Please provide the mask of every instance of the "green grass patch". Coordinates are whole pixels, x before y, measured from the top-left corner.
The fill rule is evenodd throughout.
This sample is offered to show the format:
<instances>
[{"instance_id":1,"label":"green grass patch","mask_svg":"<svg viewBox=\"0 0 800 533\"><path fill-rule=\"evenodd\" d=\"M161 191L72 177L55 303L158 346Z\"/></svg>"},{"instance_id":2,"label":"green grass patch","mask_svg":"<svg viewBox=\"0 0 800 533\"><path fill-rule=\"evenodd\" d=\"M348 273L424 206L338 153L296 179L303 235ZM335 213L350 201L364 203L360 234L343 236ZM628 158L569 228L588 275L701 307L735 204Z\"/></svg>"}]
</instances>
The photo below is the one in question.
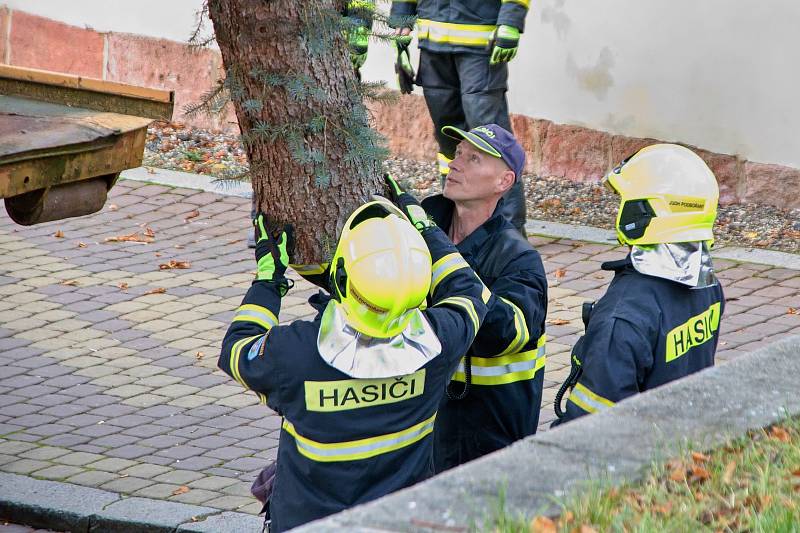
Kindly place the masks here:
<instances>
[{"instance_id":1,"label":"green grass patch","mask_svg":"<svg viewBox=\"0 0 800 533\"><path fill-rule=\"evenodd\" d=\"M541 533L570 532L590 533L594 531L647 532L745 531L750 532L800 532L800 418L794 418L764 429L756 431L709 452L688 451L679 457L653 467L643 480L618 487L589 489L562 504L560 516L537 516L531 521L512 516L501 510L485 523L481 530L515 533L520 532Z\"/></svg>"}]
</instances>

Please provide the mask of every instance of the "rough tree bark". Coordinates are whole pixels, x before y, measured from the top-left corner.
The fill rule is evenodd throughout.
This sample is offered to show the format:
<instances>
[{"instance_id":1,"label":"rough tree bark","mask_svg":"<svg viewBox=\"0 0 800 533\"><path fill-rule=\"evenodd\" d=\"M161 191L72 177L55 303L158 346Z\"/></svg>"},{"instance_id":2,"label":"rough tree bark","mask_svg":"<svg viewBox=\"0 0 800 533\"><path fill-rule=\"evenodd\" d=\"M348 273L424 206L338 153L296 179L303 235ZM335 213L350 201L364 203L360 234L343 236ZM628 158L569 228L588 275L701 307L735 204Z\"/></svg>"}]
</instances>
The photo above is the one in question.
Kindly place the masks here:
<instances>
[{"instance_id":1,"label":"rough tree bark","mask_svg":"<svg viewBox=\"0 0 800 533\"><path fill-rule=\"evenodd\" d=\"M208 8L227 73L229 87L250 163L255 201L274 223L294 223L297 240L294 262L300 265L327 261L342 225L353 209L381 189L379 160L364 152L364 133L370 134L364 108L341 29L330 23L340 7L338 0L208 0Z\"/></svg>"}]
</instances>

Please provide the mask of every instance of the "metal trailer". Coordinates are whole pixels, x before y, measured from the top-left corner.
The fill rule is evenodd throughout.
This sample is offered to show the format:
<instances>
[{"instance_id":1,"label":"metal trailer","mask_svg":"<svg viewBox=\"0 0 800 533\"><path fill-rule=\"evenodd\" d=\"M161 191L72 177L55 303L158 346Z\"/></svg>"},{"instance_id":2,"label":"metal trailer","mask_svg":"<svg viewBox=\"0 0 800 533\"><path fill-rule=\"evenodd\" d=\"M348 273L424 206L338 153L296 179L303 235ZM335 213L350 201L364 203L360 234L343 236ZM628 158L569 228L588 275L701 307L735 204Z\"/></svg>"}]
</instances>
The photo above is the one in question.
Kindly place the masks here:
<instances>
[{"instance_id":1,"label":"metal trailer","mask_svg":"<svg viewBox=\"0 0 800 533\"><path fill-rule=\"evenodd\" d=\"M147 127L152 120L171 120L174 102L174 92L158 90L40 70L0 65L0 194L10 217L18 224L29 225L98 212L105 203L107 195L122 170L141 166Z\"/></svg>"}]
</instances>

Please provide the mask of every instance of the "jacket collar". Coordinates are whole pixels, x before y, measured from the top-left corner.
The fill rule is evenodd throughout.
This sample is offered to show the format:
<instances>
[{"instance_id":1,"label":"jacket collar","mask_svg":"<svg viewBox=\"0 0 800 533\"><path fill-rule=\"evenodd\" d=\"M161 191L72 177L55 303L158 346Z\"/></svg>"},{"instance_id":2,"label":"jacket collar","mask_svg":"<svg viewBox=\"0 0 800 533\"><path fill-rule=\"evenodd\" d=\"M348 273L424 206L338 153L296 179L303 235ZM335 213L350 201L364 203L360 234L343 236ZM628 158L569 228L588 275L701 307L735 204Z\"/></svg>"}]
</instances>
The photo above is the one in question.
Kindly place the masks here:
<instances>
[{"instance_id":1,"label":"jacket collar","mask_svg":"<svg viewBox=\"0 0 800 533\"><path fill-rule=\"evenodd\" d=\"M480 226L457 245L457 249L463 254L468 255L475 253L484 246L487 240L507 223L501 214L501 210L504 200L501 196L492 215ZM455 203L439 194L425 198L422 202L422 206L428 214L445 233L449 233Z\"/></svg>"},{"instance_id":2,"label":"jacket collar","mask_svg":"<svg viewBox=\"0 0 800 533\"><path fill-rule=\"evenodd\" d=\"M624 270L629 269L633 270L633 265L629 254L628 253L624 259L602 262L601 267L602 270L619 272Z\"/></svg>"}]
</instances>

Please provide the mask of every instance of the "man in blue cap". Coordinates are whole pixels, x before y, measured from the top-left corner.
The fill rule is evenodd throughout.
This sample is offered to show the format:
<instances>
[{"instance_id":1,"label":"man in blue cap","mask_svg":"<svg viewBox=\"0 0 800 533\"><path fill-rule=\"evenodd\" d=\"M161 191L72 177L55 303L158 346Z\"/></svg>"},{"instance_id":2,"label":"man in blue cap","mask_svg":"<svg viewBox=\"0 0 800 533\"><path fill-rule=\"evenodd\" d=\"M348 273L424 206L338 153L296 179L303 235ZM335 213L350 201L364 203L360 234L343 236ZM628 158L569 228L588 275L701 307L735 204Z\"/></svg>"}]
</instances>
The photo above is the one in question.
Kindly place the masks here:
<instances>
[{"instance_id":1,"label":"man in blue cap","mask_svg":"<svg viewBox=\"0 0 800 533\"><path fill-rule=\"evenodd\" d=\"M466 131L446 125L441 132L459 141L442 193L425 199L422 206L439 227L447 233L464 259L496 297L472 345L465 354L442 400L434 432L434 466L439 472L501 448L536 431L541 406L545 356L544 326L547 307L547 280L540 255L502 214L505 193L520 180L525 160L524 151L511 133L496 124L489 124ZM460 266L444 257L433 265L431 288Z\"/></svg>"}]
</instances>

